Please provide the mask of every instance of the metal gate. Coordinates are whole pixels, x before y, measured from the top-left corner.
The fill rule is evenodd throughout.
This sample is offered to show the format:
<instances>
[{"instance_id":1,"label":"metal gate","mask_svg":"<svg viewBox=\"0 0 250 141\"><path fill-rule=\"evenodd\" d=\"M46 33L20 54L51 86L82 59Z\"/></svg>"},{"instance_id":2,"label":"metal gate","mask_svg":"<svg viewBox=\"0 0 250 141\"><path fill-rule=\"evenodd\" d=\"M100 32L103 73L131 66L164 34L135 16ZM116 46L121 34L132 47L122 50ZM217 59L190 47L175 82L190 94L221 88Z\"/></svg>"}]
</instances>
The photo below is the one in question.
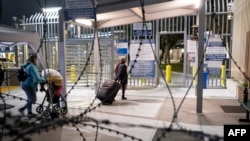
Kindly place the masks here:
<instances>
[{"instance_id":1,"label":"metal gate","mask_svg":"<svg viewBox=\"0 0 250 141\"><path fill-rule=\"evenodd\" d=\"M95 86L96 82L96 78L97 74L101 74L101 78L97 78L101 81L101 83L107 80L111 79L112 73L113 72L112 68L113 56L112 54L114 49L113 50L114 43L113 36L110 30L104 29L99 30L98 35L99 40L100 62L101 68L101 72L97 72L95 68L94 61L94 51L93 47L94 33L94 29L85 28L75 23L66 23L67 35L65 42L66 48L66 72L67 85L69 86L73 85L78 78L77 85L75 86L86 87L91 87Z\"/></svg>"},{"instance_id":2,"label":"metal gate","mask_svg":"<svg viewBox=\"0 0 250 141\"><path fill-rule=\"evenodd\" d=\"M88 87L92 85L93 81L92 77L94 77L93 74L90 73L93 72L93 62L91 59L89 62L84 72L83 73L83 69L85 66L85 62L86 64L89 54L90 56L91 48L90 43L87 42L89 41L82 42L76 41L78 40L68 39L70 40L66 40L66 49L65 53L66 75L66 82L68 86L72 86L77 80L80 75L82 74L81 79L76 83L79 83L75 86L81 86Z\"/></svg>"},{"instance_id":3,"label":"metal gate","mask_svg":"<svg viewBox=\"0 0 250 141\"><path fill-rule=\"evenodd\" d=\"M46 16L42 13L36 13L28 18L25 18L24 16L23 22L24 23L20 24L23 28L24 30L35 31L37 32L42 40L42 46L40 51L42 52L43 56L43 58L45 58L45 66L54 69L59 70L58 57L58 47L59 27L59 16L58 11L49 11L51 12L47 12ZM46 26L44 23L45 19L46 21Z\"/></svg>"}]
</instances>

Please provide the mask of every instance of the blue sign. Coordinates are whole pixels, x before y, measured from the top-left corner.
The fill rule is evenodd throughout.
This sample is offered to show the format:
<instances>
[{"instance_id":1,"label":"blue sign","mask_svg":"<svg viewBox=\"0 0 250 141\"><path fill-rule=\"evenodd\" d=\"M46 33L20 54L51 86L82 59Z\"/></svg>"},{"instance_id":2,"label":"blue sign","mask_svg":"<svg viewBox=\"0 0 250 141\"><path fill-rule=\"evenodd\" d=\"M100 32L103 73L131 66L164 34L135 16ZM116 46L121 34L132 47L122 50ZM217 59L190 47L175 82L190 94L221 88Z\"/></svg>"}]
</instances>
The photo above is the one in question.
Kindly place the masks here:
<instances>
[{"instance_id":1,"label":"blue sign","mask_svg":"<svg viewBox=\"0 0 250 141\"><path fill-rule=\"evenodd\" d=\"M208 69L208 73L212 75L220 75L221 73L221 68L217 68L209 67Z\"/></svg>"},{"instance_id":2,"label":"blue sign","mask_svg":"<svg viewBox=\"0 0 250 141\"><path fill-rule=\"evenodd\" d=\"M155 77L155 61L137 61L134 65L133 69L132 66L130 67L132 68L131 73L131 77ZM130 66L131 65L133 65L134 61L135 60L131 60L130 62Z\"/></svg>"},{"instance_id":3,"label":"blue sign","mask_svg":"<svg viewBox=\"0 0 250 141\"><path fill-rule=\"evenodd\" d=\"M211 41L209 41L208 46L208 47L212 47L216 46L217 47L223 47L223 42L222 41L220 42L213 41L215 42Z\"/></svg>"},{"instance_id":4,"label":"blue sign","mask_svg":"<svg viewBox=\"0 0 250 141\"><path fill-rule=\"evenodd\" d=\"M152 30L144 30L144 34L143 32L142 34L143 30L133 30L133 36L152 36Z\"/></svg>"},{"instance_id":5,"label":"blue sign","mask_svg":"<svg viewBox=\"0 0 250 141\"><path fill-rule=\"evenodd\" d=\"M65 20L73 20L77 18L78 18L94 19L95 18L94 11L94 9L92 8L87 8L83 9L67 9L65 12Z\"/></svg>"},{"instance_id":6,"label":"blue sign","mask_svg":"<svg viewBox=\"0 0 250 141\"><path fill-rule=\"evenodd\" d=\"M126 48L117 48L117 55L127 55L128 53L128 49Z\"/></svg>"},{"instance_id":7,"label":"blue sign","mask_svg":"<svg viewBox=\"0 0 250 141\"><path fill-rule=\"evenodd\" d=\"M218 37L214 36L216 37L210 37L208 43L208 47L223 47L223 42L219 36Z\"/></svg>"},{"instance_id":8,"label":"blue sign","mask_svg":"<svg viewBox=\"0 0 250 141\"><path fill-rule=\"evenodd\" d=\"M205 55L206 61L222 61L226 59L226 54L207 54Z\"/></svg>"},{"instance_id":9,"label":"blue sign","mask_svg":"<svg viewBox=\"0 0 250 141\"><path fill-rule=\"evenodd\" d=\"M133 36L152 36L152 23L134 23L133 26L133 34L132 32Z\"/></svg>"},{"instance_id":10,"label":"blue sign","mask_svg":"<svg viewBox=\"0 0 250 141\"><path fill-rule=\"evenodd\" d=\"M95 18L94 9L93 4L92 6L92 1L90 0L65 0L65 19L68 20L73 20L77 18L93 19Z\"/></svg>"}]
</instances>

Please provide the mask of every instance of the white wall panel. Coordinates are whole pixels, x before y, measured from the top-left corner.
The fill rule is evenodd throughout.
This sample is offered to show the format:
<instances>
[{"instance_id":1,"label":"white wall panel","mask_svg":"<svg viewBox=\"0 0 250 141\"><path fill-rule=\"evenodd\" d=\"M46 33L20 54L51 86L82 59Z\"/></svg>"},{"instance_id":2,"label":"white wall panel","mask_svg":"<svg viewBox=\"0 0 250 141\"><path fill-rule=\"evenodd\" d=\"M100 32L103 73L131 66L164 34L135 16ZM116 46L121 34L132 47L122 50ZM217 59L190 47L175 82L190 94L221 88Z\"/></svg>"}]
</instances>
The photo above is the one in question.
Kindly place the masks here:
<instances>
[{"instance_id":1,"label":"white wall panel","mask_svg":"<svg viewBox=\"0 0 250 141\"><path fill-rule=\"evenodd\" d=\"M250 31L250 0L236 0L235 3L234 23L233 38L233 42L232 53L233 57L242 70L243 71L247 71L244 69L248 66L245 65L250 61L245 59L246 49L246 36L248 31ZM236 79L237 80L244 80L244 78L242 74L239 70L234 64L232 61L232 77Z\"/></svg>"}]
</instances>

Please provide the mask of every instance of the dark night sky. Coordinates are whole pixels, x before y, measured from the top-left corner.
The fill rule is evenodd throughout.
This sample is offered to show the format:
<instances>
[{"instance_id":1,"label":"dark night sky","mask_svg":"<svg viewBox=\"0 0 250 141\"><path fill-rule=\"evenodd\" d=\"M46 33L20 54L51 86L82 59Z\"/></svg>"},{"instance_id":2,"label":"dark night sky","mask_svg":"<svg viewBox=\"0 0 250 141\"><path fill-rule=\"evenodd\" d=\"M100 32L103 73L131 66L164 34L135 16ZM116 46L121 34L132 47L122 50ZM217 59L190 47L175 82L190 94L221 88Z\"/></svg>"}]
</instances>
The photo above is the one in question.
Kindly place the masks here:
<instances>
[{"instance_id":1,"label":"dark night sky","mask_svg":"<svg viewBox=\"0 0 250 141\"><path fill-rule=\"evenodd\" d=\"M2 0L2 14L0 22L0 24L7 25L11 25L12 21L12 17L15 16L19 19L22 19L23 15L27 18L34 14L38 12L41 12L41 9L39 5L38 1L41 3L42 7L45 7L45 1L47 6L46 7L50 7L54 6L61 7L63 3L63 0L7 0Z\"/></svg>"}]
</instances>

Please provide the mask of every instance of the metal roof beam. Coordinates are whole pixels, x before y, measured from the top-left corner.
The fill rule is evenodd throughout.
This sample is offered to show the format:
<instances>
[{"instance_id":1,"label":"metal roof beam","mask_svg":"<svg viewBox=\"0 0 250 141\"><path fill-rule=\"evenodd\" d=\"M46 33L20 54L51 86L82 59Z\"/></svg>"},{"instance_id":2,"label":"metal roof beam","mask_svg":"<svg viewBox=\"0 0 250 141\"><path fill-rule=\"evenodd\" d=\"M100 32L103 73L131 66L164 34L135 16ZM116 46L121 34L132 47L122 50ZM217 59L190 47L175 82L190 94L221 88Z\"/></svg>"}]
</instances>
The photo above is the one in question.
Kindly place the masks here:
<instances>
[{"instance_id":1,"label":"metal roof beam","mask_svg":"<svg viewBox=\"0 0 250 141\"><path fill-rule=\"evenodd\" d=\"M135 7L136 8L131 8L130 11L135 14L135 15L141 19L143 18L143 14L141 8Z\"/></svg>"},{"instance_id":2,"label":"metal roof beam","mask_svg":"<svg viewBox=\"0 0 250 141\"><path fill-rule=\"evenodd\" d=\"M103 13L115 11L126 9L128 9L136 7L141 6L140 1L141 0L112 0L106 1L107 0L103 1L97 2L97 14L99 13ZM172 0L144 0L144 5L148 5L164 2L174 1Z\"/></svg>"}]
</instances>

